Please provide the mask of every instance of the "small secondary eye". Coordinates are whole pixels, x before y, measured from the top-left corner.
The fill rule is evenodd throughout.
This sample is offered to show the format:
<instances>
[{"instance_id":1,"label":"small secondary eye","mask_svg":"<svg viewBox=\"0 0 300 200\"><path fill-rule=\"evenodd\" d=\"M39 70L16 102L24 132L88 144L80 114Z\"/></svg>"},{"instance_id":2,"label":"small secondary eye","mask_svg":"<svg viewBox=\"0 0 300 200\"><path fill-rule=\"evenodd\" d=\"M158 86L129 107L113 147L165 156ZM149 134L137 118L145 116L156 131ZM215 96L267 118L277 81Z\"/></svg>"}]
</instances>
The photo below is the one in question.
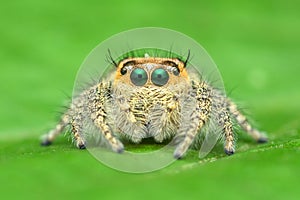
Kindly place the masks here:
<instances>
[{"instance_id":1,"label":"small secondary eye","mask_svg":"<svg viewBox=\"0 0 300 200\"><path fill-rule=\"evenodd\" d=\"M145 85L146 81L147 83L148 77L147 72L143 69L139 68L135 68L137 69L134 69L130 75L131 82L135 85L137 86L141 86Z\"/></svg>"},{"instance_id":2,"label":"small secondary eye","mask_svg":"<svg viewBox=\"0 0 300 200\"><path fill-rule=\"evenodd\" d=\"M174 75L177 76L181 73L180 72L178 68L176 67L172 70Z\"/></svg>"},{"instance_id":3,"label":"small secondary eye","mask_svg":"<svg viewBox=\"0 0 300 200\"><path fill-rule=\"evenodd\" d=\"M127 73L127 68L126 67L122 67L120 72L123 76L124 75Z\"/></svg>"},{"instance_id":4,"label":"small secondary eye","mask_svg":"<svg viewBox=\"0 0 300 200\"><path fill-rule=\"evenodd\" d=\"M167 83L169 79L169 75L167 71L161 68L158 68L153 71L151 75L151 79L152 83L158 86L162 86L166 84Z\"/></svg>"}]
</instances>

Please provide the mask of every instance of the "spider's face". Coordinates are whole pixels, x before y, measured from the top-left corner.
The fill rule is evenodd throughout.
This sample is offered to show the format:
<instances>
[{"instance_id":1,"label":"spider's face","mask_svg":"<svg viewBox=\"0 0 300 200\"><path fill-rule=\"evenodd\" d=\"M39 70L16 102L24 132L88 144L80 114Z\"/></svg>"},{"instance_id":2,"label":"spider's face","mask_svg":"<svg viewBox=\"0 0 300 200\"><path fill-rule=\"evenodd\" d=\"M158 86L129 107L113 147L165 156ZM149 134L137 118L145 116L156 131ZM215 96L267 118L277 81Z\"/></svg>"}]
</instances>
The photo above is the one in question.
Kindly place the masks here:
<instances>
[{"instance_id":1,"label":"spider's face","mask_svg":"<svg viewBox=\"0 0 300 200\"><path fill-rule=\"evenodd\" d=\"M183 62L178 59L174 58L168 58L146 57L140 57L136 58L130 58L122 60L118 65L115 77L115 84L127 84L133 87L166 87L173 86L179 83L187 82L189 78Z\"/></svg>"}]
</instances>

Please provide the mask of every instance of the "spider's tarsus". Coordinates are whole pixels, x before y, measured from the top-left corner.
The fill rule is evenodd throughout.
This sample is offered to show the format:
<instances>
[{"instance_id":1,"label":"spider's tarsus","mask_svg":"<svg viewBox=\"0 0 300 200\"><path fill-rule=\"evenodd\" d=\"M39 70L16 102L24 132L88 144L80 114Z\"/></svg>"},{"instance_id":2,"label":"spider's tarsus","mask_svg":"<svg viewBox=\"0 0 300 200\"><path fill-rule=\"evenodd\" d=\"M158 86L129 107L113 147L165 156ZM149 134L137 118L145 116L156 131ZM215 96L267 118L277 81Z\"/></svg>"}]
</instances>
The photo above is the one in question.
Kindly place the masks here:
<instances>
[{"instance_id":1,"label":"spider's tarsus","mask_svg":"<svg viewBox=\"0 0 300 200\"><path fill-rule=\"evenodd\" d=\"M84 144L80 144L79 146L78 144L78 148L82 150L87 148L86 147Z\"/></svg>"},{"instance_id":2,"label":"spider's tarsus","mask_svg":"<svg viewBox=\"0 0 300 200\"><path fill-rule=\"evenodd\" d=\"M183 155L181 153L177 152L176 151L173 155L175 159L179 160L182 159Z\"/></svg>"},{"instance_id":3,"label":"spider's tarsus","mask_svg":"<svg viewBox=\"0 0 300 200\"><path fill-rule=\"evenodd\" d=\"M184 157L184 152L186 152L182 150L182 148L177 147L177 148L174 152L173 156L174 158L179 160L180 159Z\"/></svg>"},{"instance_id":4,"label":"spider's tarsus","mask_svg":"<svg viewBox=\"0 0 300 200\"><path fill-rule=\"evenodd\" d=\"M232 150L224 149L224 152L229 156L234 154L235 153L234 150Z\"/></svg>"},{"instance_id":5,"label":"spider's tarsus","mask_svg":"<svg viewBox=\"0 0 300 200\"><path fill-rule=\"evenodd\" d=\"M42 147L43 146L48 146L52 144L52 141L48 140L44 140L40 143Z\"/></svg>"},{"instance_id":6,"label":"spider's tarsus","mask_svg":"<svg viewBox=\"0 0 300 200\"><path fill-rule=\"evenodd\" d=\"M113 150L114 152L119 153L120 153L120 154L124 152L124 147L122 146L123 147L113 148Z\"/></svg>"},{"instance_id":7,"label":"spider's tarsus","mask_svg":"<svg viewBox=\"0 0 300 200\"><path fill-rule=\"evenodd\" d=\"M262 137L258 139L257 142L258 143L267 143L268 142L268 138L266 137Z\"/></svg>"},{"instance_id":8,"label":"spider's tarsus","mask_svg":"<svg viewBox=\"0 0 300 200\"><path fill-rule=\"evenodd\" d=\"M112 150L117 153L123 153L124 151L124 146L120 141L119 144L112 147Z\"/></svg>"},{"instance_id":9,"label":"spider's tarsus","mask_svg":"<svg viewBox=\"0 0 300 200\"><path fill-rule=\"evenodd\" d=\"M123 153L124 152L124 148L119 148L119 150L118 148L116 152L119 153Z\"/></svg>"}]
</instances>

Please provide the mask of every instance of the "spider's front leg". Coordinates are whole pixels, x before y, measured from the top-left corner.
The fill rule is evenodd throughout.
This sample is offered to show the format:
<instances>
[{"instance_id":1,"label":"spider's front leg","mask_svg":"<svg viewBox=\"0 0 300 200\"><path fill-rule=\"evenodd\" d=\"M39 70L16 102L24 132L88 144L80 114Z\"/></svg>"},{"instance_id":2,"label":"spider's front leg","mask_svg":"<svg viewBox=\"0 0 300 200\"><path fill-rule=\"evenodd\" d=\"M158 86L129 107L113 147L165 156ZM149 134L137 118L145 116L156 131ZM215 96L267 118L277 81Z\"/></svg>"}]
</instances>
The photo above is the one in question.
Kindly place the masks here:
<instances>
[{"instance_id":1,"label":"spider's front leg","mask_svg":"<svg viewBox=\"0 0 300 200\"><path fill-rule=\"evenodd\" d=\"M71 130L73 134L73 137L76 143L76 147L80 149L86 149L86 143L83 137L82 136L82 117L80 113L79 115L78 115L74 118L72 119L71 124L70 122L72 128Z\"/></svg>"},{"instance_id":2,"label":"spider's front leg","mask_svg":"<svg viewBox=\"0 0 300 200\"><path fill-rule=\"evenodd\" d=\"M101 133L107 141L111 147L113 151L118 153L122 153L124 149L124 145L114 136L110 127L103 116L99 115L97 115L99 116L93 119L92 117L92 119L95 125L100 131Z\"/></svg>"},{"instance_id":3,"label":"spider's front leg","mask_svg":"<svg viewBox=\"0 0 300 200\"><path fill-rule=\"evenodd\" d=\"M99 130L111 147L113 151L118 153L122 153L124 149L124 145L115 137L110 126L109 127L107 112L105 108L105 104L111 103L110 92L110 85L105 83L100 83L96 89L91 93L93 93L89 99L89 103L88 107L91 109L90 112L90 117L94 124Z\"/></svg>"},{"instance_id":4,"label":"spider's front leg","mask_svg":"<svg viewBox=\"0 0 300 200\"><path fill-rule=\"evenodd\" d=\"M211 98L209 92L206 87L202 88L202 85L197 85L198 87L194 86L192 91L184 101L184 104L182 108L182 116L183 120L181 125L175 138L175 143L179 142L174 152L174 158L178 159L182 158L194 140L196 135L198 134L209 118L211 110Z\"/></svg>"}]
</instances>

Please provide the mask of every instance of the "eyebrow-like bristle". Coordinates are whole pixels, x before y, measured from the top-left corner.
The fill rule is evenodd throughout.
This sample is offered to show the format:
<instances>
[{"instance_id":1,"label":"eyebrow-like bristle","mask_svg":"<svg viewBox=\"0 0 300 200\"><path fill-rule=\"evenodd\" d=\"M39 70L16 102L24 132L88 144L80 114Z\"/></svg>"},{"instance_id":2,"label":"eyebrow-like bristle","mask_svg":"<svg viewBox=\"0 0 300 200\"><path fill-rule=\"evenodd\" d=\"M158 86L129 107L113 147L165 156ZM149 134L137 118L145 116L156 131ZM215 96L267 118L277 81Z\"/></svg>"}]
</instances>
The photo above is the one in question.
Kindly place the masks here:
<instances>
[{"instance_id":1,"label":"eyebrow-like bristle","mask_svg":"<svg viewBox=\"0 0 300 200\"><path fill-rule=\"evenodd\" d=\"M184 63L184 66L185 68L190 58L190 50L189 48L187 57Z\"/></svg>"},{"instance_id":2,"label":"eyebrow-like bristle","mask_svg":"<svg viewBox=\"0 0 300 200\"><path fill-rule=\"evenodd\" d=\"M116 67L118 67L118 65L112 57L110 49L108 49L108 53L107 60Z\"/></svg>"},{"instance_id":3,"label":"eyebrow-like bristle","mask_svg":"<svg viewBox=\"0 0 300 200\"><path fill-rule=\"evenodd\" d=\"M184 62L179 59L175 58L169 58L151 57L137 57L133 58L126 58L120 61L119 64L120 67L120 64L125 65L127 65L127 63L134 62L136 63L134 64L141 64L149 62L150 63L156 63L163 64L165 63L167 65L176 66L180 63L184 64Z\"/></svg>"},{"instance_id":4,"label":"eyebrow-like bristle","mask_svg":"<svg viewBox=\"0 0 300 200\"><path fill-rule=\"evenodd\" d=\"M128 60L130 61L124 63L123 66L134 65L138 64L135 62L137 61L132 60Z\"/></svg>"},{"instance_id":5,"label":"eyebrow-like bristle","mask_svg":"<svg viewBox=\"0 0 300 200\"><path fill-rule=\"evenodd\" d=\"M162 64L174 67L177 67L178 66L175 62L171 61L164 61Z\"/></svg>"}]
</instances>

